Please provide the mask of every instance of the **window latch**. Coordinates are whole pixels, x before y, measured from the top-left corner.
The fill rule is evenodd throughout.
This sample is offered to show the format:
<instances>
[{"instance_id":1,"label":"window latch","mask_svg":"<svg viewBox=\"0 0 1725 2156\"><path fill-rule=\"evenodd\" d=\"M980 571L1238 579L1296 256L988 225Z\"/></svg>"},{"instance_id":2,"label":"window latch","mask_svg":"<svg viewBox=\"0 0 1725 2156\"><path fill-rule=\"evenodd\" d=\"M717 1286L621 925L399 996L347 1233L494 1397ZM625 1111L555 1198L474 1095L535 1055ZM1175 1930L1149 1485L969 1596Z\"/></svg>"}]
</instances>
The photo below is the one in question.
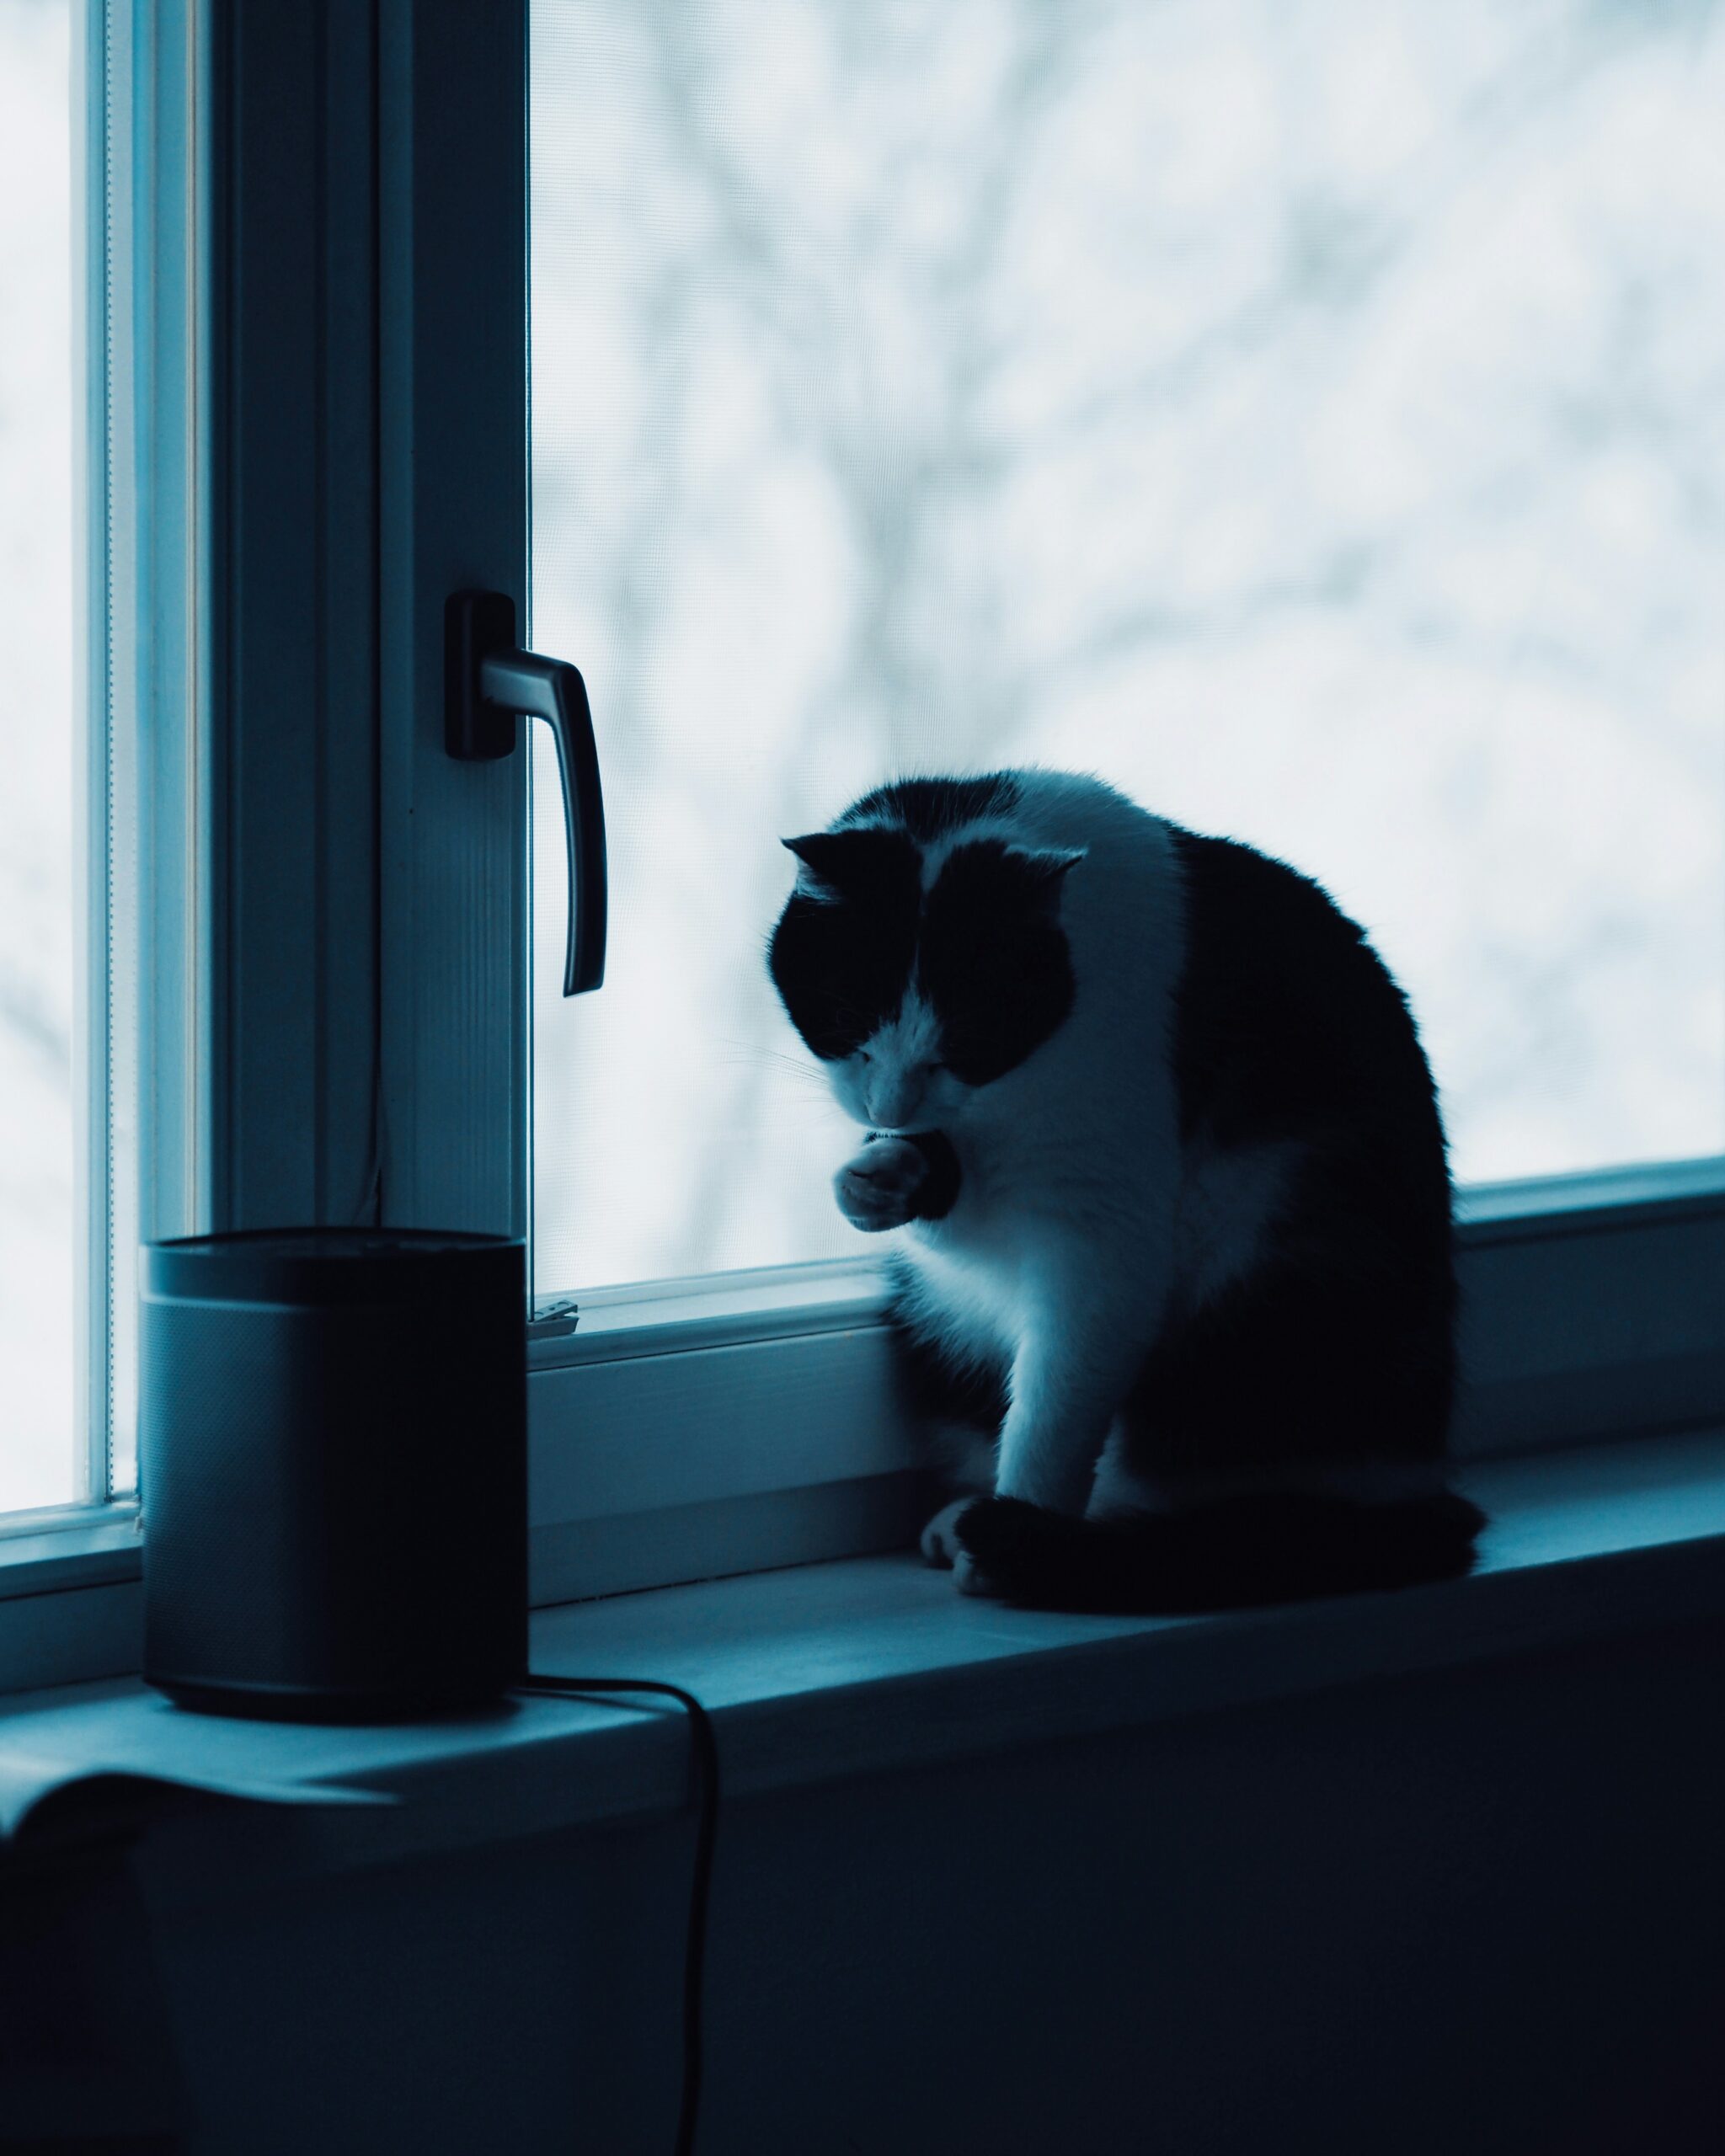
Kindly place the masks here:
<instances>
[{"instance_id":1,"label":"window latch","mask_svg":"<svg viewBox=\"0 0 1725 2156\"><path fill-rule=\"evenodd\" d=\"M516 715L542 718L551 727L561 780L568 863L569 914L563 990L566 996L595 990L603 981L607 932L607 873L604 814L597 756L585 682L574 665L520 649L515 642L515 603L506 593L464 590L447 599L445 613L445 714L446 752L460 760L489 760L509 755L516 745Z\"/></svg>"}]
</instances>

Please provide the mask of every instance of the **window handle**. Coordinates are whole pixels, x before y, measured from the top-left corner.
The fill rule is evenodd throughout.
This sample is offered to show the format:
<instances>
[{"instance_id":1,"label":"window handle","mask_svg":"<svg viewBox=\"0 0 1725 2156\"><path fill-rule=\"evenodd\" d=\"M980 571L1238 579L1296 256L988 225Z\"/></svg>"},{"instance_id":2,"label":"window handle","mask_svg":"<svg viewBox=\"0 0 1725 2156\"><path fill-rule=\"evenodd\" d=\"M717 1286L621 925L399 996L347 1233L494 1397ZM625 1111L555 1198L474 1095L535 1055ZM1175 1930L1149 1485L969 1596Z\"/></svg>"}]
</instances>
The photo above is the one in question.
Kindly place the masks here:
<instances>
[{"instance_id":1,"label":"window handle","mask_svg":"<svg viewBox=\"0 0 1725 2156\"><path fill-rule=\"evenodd\" d=\"M452 758L490 760L511 754L515 745L517 714L546 719L556 745L564 814L569 906L563 991L566 996L597 989L603 981L607 934L607 875L605 825L600 774L588 700L582 675L573 664L525 651L515 645L515 603L502 592L467 591L452 595L446 603L446 746Z\"/></svg>"}]
</instances>

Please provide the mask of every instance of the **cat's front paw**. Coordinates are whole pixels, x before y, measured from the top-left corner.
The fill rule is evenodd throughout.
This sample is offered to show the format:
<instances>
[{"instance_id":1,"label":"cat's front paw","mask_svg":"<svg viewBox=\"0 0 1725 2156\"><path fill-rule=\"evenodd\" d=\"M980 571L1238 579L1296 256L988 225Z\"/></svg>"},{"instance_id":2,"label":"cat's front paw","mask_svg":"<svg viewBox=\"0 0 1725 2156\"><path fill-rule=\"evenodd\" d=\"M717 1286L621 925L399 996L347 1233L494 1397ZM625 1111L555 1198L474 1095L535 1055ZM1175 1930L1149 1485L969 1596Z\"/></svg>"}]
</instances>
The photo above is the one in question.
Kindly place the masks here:
<instances>
[{"instance_id":1,"label":"cat's front paw","mask_svg":"<svg viewBox=\"0 0 1725 2156\"><path fill-rule=\"evenodd\" d=\"M947 1505L931 1519L921 1533L921 1550L926 1561L932 1566L950 1569L964 1552L957 1535L957 1522L969 1507L979 1501L975 1496L964 1496Z\"/></svg>"},{"instance_id":2,"label":"cat's front paw","mask_svg":"<svg viewBox=\"0 0 1725 2156\"><path fill-rule=\"evenodd\" d=\"M925 1561L932 1566L952 1570L957 1591L969 1596L990 1597L998 1592L991 1578L960 1539L958 1524L966 1513L992 1501L970 1495L953 1501L932 1518L923 1530L920 1544Z\"/></svg>"},{"instance_id":3,"label":"cat's front paw","mask_svg":"<svg viewBox=\"0 0 1725 2156\"><path fill-rule=\"evenodd\" d=\"M865 1146L836 1175L835 1191L839 1208L851 1225L865 1232L879 1232L897 1227L917 1217L917 1198L930 1170L922 1151L907 1139L882 1138Z\"/></svg>"}]
</instances>

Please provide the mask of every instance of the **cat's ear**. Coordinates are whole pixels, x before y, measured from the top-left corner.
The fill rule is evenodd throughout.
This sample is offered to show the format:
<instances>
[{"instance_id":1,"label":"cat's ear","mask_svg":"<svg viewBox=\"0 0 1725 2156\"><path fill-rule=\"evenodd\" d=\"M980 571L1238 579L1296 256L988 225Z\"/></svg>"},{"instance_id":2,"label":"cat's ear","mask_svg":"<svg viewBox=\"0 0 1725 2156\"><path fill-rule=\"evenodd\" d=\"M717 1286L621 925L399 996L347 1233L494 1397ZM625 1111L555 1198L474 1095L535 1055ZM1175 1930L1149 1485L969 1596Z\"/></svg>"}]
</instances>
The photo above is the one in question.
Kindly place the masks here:
<instances>
[{"instance_id":1,"label":"cat's ear","mask_svg":"<svg viewBox=\"0 0 1725 2156\"><path fill-rule=\"evenodd\" d=\"M797 891L803 895L825 899L858 893L869 879L871 868L877 866L884 835L875 830L867 829L815 833L781 841L801 864Z\"/></svg>"},{"instance_id":2,"label":"cat's ear","mask_svg":"<svg viewBox=\"0 0 1725 2156\"><path fill-rule=\"evenodd\" d=\"M1051 920L1058 916L1066 878L1071 870L1086 857L1086 848L1036 848L1013 846L1006 851L1003 862L1013 878L1013 885L1023 903Z\"/></svg>"},{"instance_id":3,"label":"cat's ear","mask_svg":"<svg viewBox=\"0 0 1725 2156\"><path fill-rule=\"evenodd\" d=\"M1087 849L1081 848L1012 849L1011 857L1024 864L1036 883L1046 890L1050 898L1055 895L1070 870L1086 857Z\"/></svg>"}]
</instances>

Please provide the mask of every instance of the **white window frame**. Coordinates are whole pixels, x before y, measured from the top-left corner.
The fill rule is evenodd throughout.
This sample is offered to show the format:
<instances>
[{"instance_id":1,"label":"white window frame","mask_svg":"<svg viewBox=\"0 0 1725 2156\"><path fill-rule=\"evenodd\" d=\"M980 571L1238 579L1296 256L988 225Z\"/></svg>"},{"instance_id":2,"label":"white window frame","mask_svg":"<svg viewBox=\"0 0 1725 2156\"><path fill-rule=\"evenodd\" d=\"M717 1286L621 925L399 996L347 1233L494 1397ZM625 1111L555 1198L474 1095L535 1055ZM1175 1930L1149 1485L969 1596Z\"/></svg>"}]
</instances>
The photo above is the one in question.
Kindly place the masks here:
<instances>
[{"instance_id":1,"label":"white window frame","mask_svg":"<svg viewBox=\"0 0 1725 2156\"><path fill-rule=\"evenodd\" d=\"M455 589L506 590L527 620L526 0L88 0L87 43L123 71L106 100L132 170L126 276L109 281L104 345L133 364L117 435L128 484L107 490L89 590L126 601L108 626L115 669L135 693L140 750L144 1234L329 1220L524 1232L529 1221L526 758L457 766L442 749L442 605ZM533 1595L541 1603L890 1547L905 1542L930 1493L895 1390L876 1268L844 1263L601 1290L530 1334ZM1465 1191L1458 1206L1464 1304L1462 1454L1527 1449L1725 1421L1725 1158ZM13 1522L0 1540L0 1690L137 1668L139 1540L127 1508L77 1508Z\"/></svg>"}]
</instances>

